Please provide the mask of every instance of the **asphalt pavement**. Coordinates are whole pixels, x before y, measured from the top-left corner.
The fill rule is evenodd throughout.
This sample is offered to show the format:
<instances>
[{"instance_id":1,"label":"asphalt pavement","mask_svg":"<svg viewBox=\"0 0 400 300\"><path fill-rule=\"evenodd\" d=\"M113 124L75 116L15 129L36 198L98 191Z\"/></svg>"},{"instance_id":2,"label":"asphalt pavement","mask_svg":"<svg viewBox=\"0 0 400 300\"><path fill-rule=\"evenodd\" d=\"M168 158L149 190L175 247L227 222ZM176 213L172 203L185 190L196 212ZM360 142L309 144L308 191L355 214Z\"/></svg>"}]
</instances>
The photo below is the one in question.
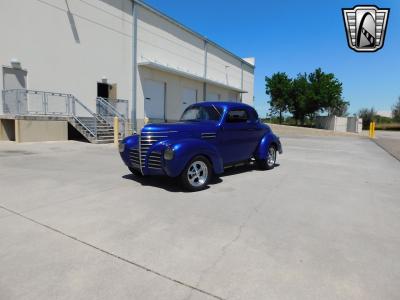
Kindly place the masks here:
<instances>
[{"instance_id":1,"label":"asphalt pavement","mask_svg":"<svg viewBox=\"0 0 400 300\"><path fill-rule=\"evenodd\" d=\"M376 135L375 142L384 149L390 154L394 156L396 159L400 161L400 131L376 131Z\"/></svg>"},{"instance_id":2,"label":"asphalt pavement","mask_svg":"<svg viewBox=\"0 0 400 300\"><path fill-rule=\"evenodd\" d=\"M139 178L132 175L122 163L115 147L74 142L35 143L17 144L10 142L0 142L0 299L266 299L400 299L400 162L368 139L353 137L297 137L282 137L284 154L278 158L279 165L270 171L259 171L250 166L230 170L210 185L208 189L195 193L183 193L174 180L157 177Z\"/></svg>"}]
</instances>

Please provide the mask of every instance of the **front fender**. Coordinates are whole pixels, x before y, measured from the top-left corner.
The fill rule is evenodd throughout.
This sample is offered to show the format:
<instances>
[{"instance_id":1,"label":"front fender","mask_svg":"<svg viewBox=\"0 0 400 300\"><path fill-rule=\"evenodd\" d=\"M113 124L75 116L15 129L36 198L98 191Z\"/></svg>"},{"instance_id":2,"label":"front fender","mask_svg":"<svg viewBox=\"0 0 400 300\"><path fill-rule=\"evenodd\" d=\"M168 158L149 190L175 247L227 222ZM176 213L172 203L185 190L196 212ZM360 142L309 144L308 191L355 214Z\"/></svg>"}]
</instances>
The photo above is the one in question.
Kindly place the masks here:
<instances>
[{"instance_id":1,"label":"front fender","mask_svg":"<svg viewBox=\"0 0 400 300\"><path fill-rule=\"evenodd\" d=\"M276 135L271 132L269 132L264 135L259 144L256 151L255 155L256 159L263 159L267 158L268 152L268 148L273 142L277 147L278 153L282 153L282 149L281 144L279 139Z\"/></svg>"},{"instance_id":2,"label":"front fender","mask_svg":"<svg viewBox=\"0 0 400 300\"><path fill-rule=\"evenodd\" d=\"M131 135L133 136L129 136L123 139L120 143L124 144L124 151L120 152L120 155L125 164L129 167L130 167L129 154L129 150L132 149L139 148L139 136L137 135Z\"/></svg>"},{"instance_id":3,"label":"front fender","mask_svg":"<svg viewBox=\"0 0 400 300\"><path fill-rule=\"evenodd\" d=\"M212 144L199 139L189 138L173 141L173 140L166 142L167 146L171 147L174 151L174 158L171 160L164 160L165 165L164 169L168 176L175 177L179 175L192 158L198 155L202 155L208 158L212 165L214 173L219 174L223 173L223 161L221 156L219 152L216 147Z\"/></svg>"}]
</instances>

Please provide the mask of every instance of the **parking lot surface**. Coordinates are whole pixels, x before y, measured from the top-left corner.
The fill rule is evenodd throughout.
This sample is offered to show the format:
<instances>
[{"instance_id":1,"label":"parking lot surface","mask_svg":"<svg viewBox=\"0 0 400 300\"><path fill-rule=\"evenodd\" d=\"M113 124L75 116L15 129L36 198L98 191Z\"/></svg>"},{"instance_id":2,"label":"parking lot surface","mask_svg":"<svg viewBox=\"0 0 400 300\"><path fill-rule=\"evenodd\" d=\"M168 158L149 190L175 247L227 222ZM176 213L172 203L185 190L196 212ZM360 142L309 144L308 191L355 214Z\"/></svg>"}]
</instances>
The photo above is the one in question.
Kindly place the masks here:
<instances>
[{"instance_id":1,"label":"parking lot surface","mask_svg":"<svg viewBox=\"0 0 400 300\"><path fill-rule=\"evenodd\" d=\"M384 149L390 154L400 161L400 131L376 131L376 137L375 142Z\"/></svg>"},{"instance_id":2,"label":"parking lot surface","mask_svg":"<svg viewBox=\"0 0 400 300\"><path fill-rule=\"evenodd\" d=\"M206 190L195 193L183 193L173 180L161 178L138 178L133 176L121 162L115 147L74 142L16 144L1 142L0 150L0 299L295 299L400 299L400 197L400 163L369 139L350 137L282 137L284 154L278 158L279 165L272 171L260 171L250 167L232 169L218 179Z\"/></svg>"}]
</instances>

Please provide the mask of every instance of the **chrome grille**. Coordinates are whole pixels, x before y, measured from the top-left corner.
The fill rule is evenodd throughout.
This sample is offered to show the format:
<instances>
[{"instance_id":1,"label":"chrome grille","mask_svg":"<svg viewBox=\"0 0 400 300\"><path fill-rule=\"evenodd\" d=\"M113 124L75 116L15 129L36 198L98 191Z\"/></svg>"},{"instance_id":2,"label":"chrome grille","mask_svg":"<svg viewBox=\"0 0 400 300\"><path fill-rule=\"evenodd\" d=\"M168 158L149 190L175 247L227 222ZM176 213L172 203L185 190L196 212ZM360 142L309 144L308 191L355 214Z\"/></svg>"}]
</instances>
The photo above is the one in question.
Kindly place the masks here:
<instances>
[{"instance_id":1,"label":"chrome grille","mask_svg":"<svg viewBox=\"0 0 400 300\"><path fill-rule=\"evenodd\" d=\"M153 144L165 139L168 138L168 133L173 131L169 131L167 132L142 132L140 140L140 158L141 166L143 167L147 166L148 168L157 169L161 169L161 153L157 152L153 152L149 153L149 150Z\"/></svg>"},{"instance_id":2,"label":"chrome grille","mask_svg":"<svg viewBox=\"0 0 400 300\"><path fill-rule=\"evenodd\" d=\"M161 169L161 153L156 152L152 152L148 157L147 164L149 169L150 168L157 169Z\"/></svg>"},{"instance_id":3,"label":"chrome grille","mask_svg":"<svg viewBox=\"0 0 400 300\"><path fill-rule=\"evenodd\" d=\"M136 168L140 168L140 162L139 153L139 149L131 149L129 152L128 157L131 165Z\"/></svg>"}]
</instances>

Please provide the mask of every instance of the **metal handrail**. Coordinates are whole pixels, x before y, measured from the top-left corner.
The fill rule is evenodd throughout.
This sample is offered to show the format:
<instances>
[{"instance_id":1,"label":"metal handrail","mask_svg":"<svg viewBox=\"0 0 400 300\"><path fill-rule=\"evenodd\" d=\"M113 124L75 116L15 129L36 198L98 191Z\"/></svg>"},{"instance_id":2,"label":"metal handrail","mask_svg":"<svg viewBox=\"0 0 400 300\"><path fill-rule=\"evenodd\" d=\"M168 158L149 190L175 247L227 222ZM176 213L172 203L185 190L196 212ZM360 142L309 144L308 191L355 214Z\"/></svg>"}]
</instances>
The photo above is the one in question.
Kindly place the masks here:
<instances>
[{"instance_id":1,"label":"metal handrail","mask_svg":"<svg viewBox=\"0 0 400 300\"><path fill-rule=\"evenodd\" d=\"M78 117L74 115L73 117L74 119L75 120L83 127L91 134L94 136L92 137L96 137L96 133L95 133L81 121Z\"/></svg>"},{"instance_id":2,"label":"metal handrail","mask_svg":"<svg viewBox=\"0 0 400 300\"><path fill-rule=\"evenodd\" d=\"M71 94L55 92L49 92L38 90L19 89L6 89L8 90L3 90L4 94L6 92L23 91L25 92L38 94L39 93L55 95L60 96L74 96Z\"/></svg>"},{"instance_id":3,"label":"metal handrail","mask_svg":"<svg viewBox=\"0 0 400 300\"><path fill-rule=\"evenodd\" d=\"M70 117L78 124L87 131L87 133L97 139L99 132L97 129L98 123L107 124L114 127L112 120L110 122L109 117L117 117L120 121L121 126L120 129L121 134L124 135L128 124L127 111L127 107L121 107L125 112L126 116L110 103L103 98L97 98L97 101L105 111L104 115L100 113L96 113L73 95L65 93L40 91L41 90L13 89L2 90L3 109L5 114L22 115L60 115ZM117 99L113 99L118 103L128 104L127 100ZM32 98L28 95L37 95ZM65 105L63 109L62 106L63 102ZM109 112L109 116L105 115Z\"/></svg>"},{"instance_id":4,"label":"metal handrail","mask_svg":"<svg viewBox=\"0 0 400 300\"><path fill-rule=\"evenodd\" d=\"M119 126L118 130L122 137L126 136L127 132L128 123L127 112L126 114L125 112L126 116L122 113L111 103L104 98L103 97L100 97L96 98L96 110L97 114L105 120L110 126L114 126L114 118L117 118L119 121ZM127 101L123 101L123 102L127 103ZM120 102L122 102L122 101L121 99Z\"/></svg>"},{"instance_id":5,"label":"metal handrail","mask_svg":"<svg viewBox=\"0 0 400 300\"><path fill-rule=\"evenodd\" d=\"M126 120L126 119L121 113L116 110L116 108L103 98L101 97L97 97L97 100L112 110L115 115L120 118L124 120L125 122Z\"/></svg>"},{"instance_id":6,"label":"metal handrail","mask_svg":"<svg viewBox=\"0 0 400 300\"><path fill-rule=\"evenodd\" d=\"M5 114L22 115L62 115L71 117L87 131L87 133L97 139L97 121L103 122L96 114L78 99L71 94L55 92L49 92L37 90L17 89L10 89L8 90L3 90L2 93L3 109ZM49 97L56 97L56 102L52 102L60 108L60 104L64 103L65 105L63 109L49 110ZM83 115L87 114L89 118L94 120L94 128L92 128L87 124L83 118L79 116L76 110L78 108ZM41 98L41 102L30 102L29 95L36 95ZM28 107L32 104L38 108L33 109Z\"/></svg>"},{"instance_id":7,"label":"metal handrail","mask_svg":"<svg viewBox=\"0 0 400 300\"><path fill-rule=\"evenodd\" d=\"M79 100L76 97L72 96L74 100L75 101L79 104L85 109L94 117L98 120L100 121L104 121L102 120L99 118L98 118L97 114L96 114L85 105Z\"/></svg>"}]
</instances>

